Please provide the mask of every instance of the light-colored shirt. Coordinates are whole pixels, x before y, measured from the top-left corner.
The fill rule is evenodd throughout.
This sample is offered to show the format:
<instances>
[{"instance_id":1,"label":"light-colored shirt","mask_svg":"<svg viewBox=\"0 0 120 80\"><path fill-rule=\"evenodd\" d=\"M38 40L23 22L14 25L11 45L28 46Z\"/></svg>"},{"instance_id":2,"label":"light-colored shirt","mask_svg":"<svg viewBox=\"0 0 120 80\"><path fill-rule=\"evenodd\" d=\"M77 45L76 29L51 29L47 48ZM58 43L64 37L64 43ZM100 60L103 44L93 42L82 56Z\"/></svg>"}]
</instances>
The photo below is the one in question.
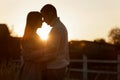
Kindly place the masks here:
<instances>
[{"instance_id":1,"label":"light-colored shirt","mask_svg":"<svg viewBox=\"0 0 120 80\"><path fill-rule=\"evenodd\" d=\"M47 50L45 54L48 54L48 57L52 57L53 58L52 60L48 62L47 67L49 69L57 69L65 67L68 65L69 65L69 55L68 40L68 33L66 28L62 22L61 24L61 20L60 22L59 18L57 18L53 20L51 26L53 27L50 32L49 34L49 38L46 47L47 45L46 50Z\"/></svg>"}]
</instances>

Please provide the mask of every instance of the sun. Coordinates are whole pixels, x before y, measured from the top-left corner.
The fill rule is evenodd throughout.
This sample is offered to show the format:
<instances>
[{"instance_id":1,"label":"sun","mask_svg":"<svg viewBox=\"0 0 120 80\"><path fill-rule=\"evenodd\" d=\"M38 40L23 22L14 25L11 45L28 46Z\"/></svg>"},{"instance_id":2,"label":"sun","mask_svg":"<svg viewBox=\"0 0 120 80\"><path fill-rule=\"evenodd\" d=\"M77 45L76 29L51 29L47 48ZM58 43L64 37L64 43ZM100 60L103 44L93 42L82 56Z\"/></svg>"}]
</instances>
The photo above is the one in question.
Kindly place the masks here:
<instances>
[{"instance_id":1,"label":"sun","mask_svg":"<svg viewBox=\"0 0 120 80\"><path fill-rule=\"evenodd\" d=\"M42 26L42 28L40 28L37 30L37 34L41 37L42 40L46 41L47 40L49 36L48 35L51 29L51 27L50 27L45 23L43 23Z\"/></svg>"}]
</instances>

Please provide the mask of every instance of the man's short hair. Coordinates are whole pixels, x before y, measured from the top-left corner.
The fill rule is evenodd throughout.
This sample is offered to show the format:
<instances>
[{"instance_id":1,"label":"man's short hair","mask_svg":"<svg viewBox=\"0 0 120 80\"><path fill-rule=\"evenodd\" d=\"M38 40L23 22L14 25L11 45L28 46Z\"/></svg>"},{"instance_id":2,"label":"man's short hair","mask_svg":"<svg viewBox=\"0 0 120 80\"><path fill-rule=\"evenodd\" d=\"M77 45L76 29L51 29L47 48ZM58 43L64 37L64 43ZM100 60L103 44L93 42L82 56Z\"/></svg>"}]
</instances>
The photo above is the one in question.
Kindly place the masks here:
<instances>
[{"instance_id":1,"label":"man's short hair","mask_svg":"<svg viewBox=\"0 0 120 80\"><path fill-rule=\"evenodd\" d=\"M52 15L56 17L57 17L57 13L56 9L53 5L49 4L47 4L44 6L43 7L41 10L41 12L43 12L47 14L47 15L51 15L52 17Z\"/></svg>"}]
</instances>

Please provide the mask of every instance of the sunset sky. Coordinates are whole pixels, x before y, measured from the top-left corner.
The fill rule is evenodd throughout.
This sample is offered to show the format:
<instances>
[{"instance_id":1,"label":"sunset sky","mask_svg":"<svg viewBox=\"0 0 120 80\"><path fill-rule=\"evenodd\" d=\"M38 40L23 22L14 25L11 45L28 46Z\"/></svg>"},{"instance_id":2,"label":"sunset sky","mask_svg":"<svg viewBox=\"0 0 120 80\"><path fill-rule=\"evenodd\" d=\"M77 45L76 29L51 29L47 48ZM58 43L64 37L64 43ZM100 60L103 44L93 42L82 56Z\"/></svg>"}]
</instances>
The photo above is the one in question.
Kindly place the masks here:
<instances>
[{"instance_id":1,"label":"sunset sky","mask_svg":"<svg viewBox=\"0 0 120 80\"><path fill-rule=\"evenodd\" d=\"M107 39L109 31L113 28L117 26L118 27L120 27L120 0L0 0L0 23L6 23L9 27L9 29L13 29L14 31L14 35L21 36L23 35L25 26L26 18L28 12L33 11L40 11L41 8L46 4L52 4L56 7L58 15L59 16L61 20L65 25L68 30L69 38L69 40L93 40L98 38L102 38ZM44 27L46 26L45 24Z\"/></svg>"}]
</instances>

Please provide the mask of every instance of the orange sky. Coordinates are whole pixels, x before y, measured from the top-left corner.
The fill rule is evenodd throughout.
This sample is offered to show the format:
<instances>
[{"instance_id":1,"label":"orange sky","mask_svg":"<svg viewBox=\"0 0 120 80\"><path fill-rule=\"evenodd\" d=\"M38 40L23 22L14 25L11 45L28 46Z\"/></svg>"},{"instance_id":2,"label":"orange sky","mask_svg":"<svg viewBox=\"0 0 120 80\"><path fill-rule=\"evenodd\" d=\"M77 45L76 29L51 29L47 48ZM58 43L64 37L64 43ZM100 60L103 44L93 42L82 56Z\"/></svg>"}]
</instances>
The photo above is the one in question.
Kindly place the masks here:
<instances>
[{"instance_id":1,"label":"orange sky","mask_svg":"<svg viewBox=\"0 0 120 80\"><path fill-rule=\"evenodd\" d=\"M107 39L108 34L111 29L112 28L116 26L120 27L120 0L31 0L33 1L27 0L1 0L0 5L0 23L4 23L8 24L9 28L11 29L13 25L13 27L14 33L19 36L22 36L24 32L26 17L27 13L30 11L39 11L42 7L44 5L48 3L54 4L57 9L58 15L63 23L64 23L68 30L69 36L69 40L77 39L78 40L93 40L97 38L102 38Z\"/></svg>"}]
</instances>

